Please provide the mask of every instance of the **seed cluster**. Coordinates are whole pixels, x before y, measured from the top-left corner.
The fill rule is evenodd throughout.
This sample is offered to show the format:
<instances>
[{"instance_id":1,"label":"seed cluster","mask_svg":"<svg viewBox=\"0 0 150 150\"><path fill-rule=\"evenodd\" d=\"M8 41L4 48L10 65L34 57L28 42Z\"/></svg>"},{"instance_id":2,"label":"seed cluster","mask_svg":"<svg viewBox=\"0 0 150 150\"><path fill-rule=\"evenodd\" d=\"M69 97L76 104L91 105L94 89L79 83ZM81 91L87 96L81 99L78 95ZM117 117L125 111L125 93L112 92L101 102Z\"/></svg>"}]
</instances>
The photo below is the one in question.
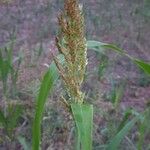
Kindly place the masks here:
<instances>
[{"instance_id":1,"label":"seed cluster","mask_svg":"<svg viewBox=\"0 0 150 150\"><path fill-rule=\"evenodd\" d=\"M71 100L75 100L75 102L80 103L82 103L84 98L84 94L83 94L80 89L84 78L86 66L87 64L87 51L86 40L84 36L84 20L81 8L79 4L78 0L65 0L64 11L64 12L59 15L58 20L60 31L59 35L56 38L56 45L59 51L63 55L65 59L65 63L62 65L56 57L54 59L61 76L63 80L69 96Z\"/></svg>"}]
</instances>

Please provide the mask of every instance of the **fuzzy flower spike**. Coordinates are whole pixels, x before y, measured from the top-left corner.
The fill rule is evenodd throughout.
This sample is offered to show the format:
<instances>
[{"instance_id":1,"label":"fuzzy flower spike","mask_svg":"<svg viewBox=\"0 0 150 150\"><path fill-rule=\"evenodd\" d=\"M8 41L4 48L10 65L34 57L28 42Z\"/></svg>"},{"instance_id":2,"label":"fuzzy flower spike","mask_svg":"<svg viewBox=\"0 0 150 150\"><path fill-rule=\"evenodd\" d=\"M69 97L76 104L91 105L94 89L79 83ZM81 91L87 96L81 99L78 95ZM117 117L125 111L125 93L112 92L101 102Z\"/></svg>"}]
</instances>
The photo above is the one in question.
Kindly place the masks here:
<instances>
[{"instance_id":1,"label":"fuzzy flower spike","mask_svg":"<svg viewBox=\"0 0 150 150\"><path fill-rule=\"evenodd\" d=\"M65 0L64 8L64 12L59 15L58 20L60 31L59 35L56 38L56 45L60 53L64 55L65 63L61 64L57 58L55 56L54 60L59 71L61 77L67 90L67 93L71 100L77 103L81 103L82 105L84 98L84 93L81 92L81 85L83 81L85 73L87 62L87 51L86 40L84 34L84 19L81 8L79 4L78 0Z\"/></svg>"}]
</instances>

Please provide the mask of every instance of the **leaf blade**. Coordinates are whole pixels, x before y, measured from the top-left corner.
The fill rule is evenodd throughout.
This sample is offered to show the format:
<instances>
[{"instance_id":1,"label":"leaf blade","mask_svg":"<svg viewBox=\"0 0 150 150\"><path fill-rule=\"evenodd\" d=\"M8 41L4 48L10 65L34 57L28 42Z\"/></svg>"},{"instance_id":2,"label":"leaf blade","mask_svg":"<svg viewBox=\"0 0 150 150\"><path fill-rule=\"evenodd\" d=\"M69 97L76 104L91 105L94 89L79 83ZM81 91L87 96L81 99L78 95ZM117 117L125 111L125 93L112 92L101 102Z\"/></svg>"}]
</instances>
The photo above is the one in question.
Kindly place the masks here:
<instances>
[{"instance_id":1,"label":"leaf blade","mask_svg":"<svg viewBox=\"0 0 150 150\"><path fill-rule=\"evenodd\" d=\"M88 42L87 40L87 45L88 49L93 49L93 50L98 52L102 52L101 48L109 49L113 50L119 54L123 55L127 57L132 61L140 68L146 73L149 75L150 75L150 64L143 61L139 59L137 59L133 57L132 57L125 52L124 50L113 44L104 43L96 41L89 40Z\"/></svg>"},{"instance_id":2,"label":"leaf blade","mask_svg":"<svg viewBox=\"0 0 150 150\"><path fill-rule=\"evenodd\" d=\"M33 133L32 149L34 150L38 150L40 149L41 133L41 129L42 115L44 111L44 106L50 90L51 91L52 91L54 84L57 80L59 76L58 73L56 66L53 62L50 66L49 70L48 70L44 76L43 80L41 84L40 90L37 100L37 104L36 108L34 121L33 124L33 128L32 135Z\"/></svg>"},{"instance_id":3,"label":"leaf blade","mask_svg":"<svg viewBox=\"0 0 150 150\"><path fill-rule=\"evenodd\" d=\"M118 150L118 146L119 146L122 140L127 134L129 131L135 124L140 118L140 116L137 116L134 118L125 125L116 135L110 142L107 147L106 150Z\"/></svg>"},{"instance_id":4,"label":"leaf blade","mask_svg":"<svg viewBox=\"0 0 150 150\"><path fill-rule=\"evenodd\" d=\"M74 118L75 121L78 134L78 138L80 138L81 149L90 150L92 149L92 137L93 115L93 107L92 105L84 104L71 104L71 107ZM78 148L79 150L79 147Z\"/></svg>"}]
</instances>

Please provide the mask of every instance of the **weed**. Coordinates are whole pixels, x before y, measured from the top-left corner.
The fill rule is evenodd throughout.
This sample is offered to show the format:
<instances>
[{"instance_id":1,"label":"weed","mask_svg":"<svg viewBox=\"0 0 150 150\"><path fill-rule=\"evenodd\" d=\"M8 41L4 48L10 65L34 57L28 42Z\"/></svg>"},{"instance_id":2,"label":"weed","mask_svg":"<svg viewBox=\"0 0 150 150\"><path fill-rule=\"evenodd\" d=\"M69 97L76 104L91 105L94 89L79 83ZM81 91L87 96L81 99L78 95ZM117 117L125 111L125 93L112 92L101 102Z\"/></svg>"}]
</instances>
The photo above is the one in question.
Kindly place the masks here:
<instances>
[{"instance_id":1,"label":"weed","mask_svg":"<svg viewBox=\"0 0 150 150\"><path fill-rule=\"evenodd\" d=\"M0 111L0 123L4 129L5 132L7 137L5 138L8 139L12 141L15 137L14 134L15 133L15 129L17 126L18 122L23 110L21 106L20 105L16 105L15 103L15 106L12 102L12 104L8 104L8 106L6 106L5 111L2 111L2 108Z\"/></svg>"},{"instance_id":2,"label":"weed","mask_svg":"<svg viewBox=\"0 0 150 150\"><path fill-rule=\"evenodd\" d=\"M150 135L150 125L149 127L150 121L150 107L148 107L145 112L144 114L144 118L140 124L139 127L139 138L137 148L138 146L138 150L142 150L145 146L146 149L148 146L147 144L147 146L144 144L145 138L149 133Z\"/></svg>"},{"instance_id":3,"label":"weed","mask_svg":"<svg viewBox=\"0 0 150 150\"><path fill-rule=\"evenodd\" d=\"M99 80L103 79L105 76L105 72L108 66L108 56L104 54L99 54L98 57L99 55L100 64L99 62L98 69L98 74Z\"/></svg>"},{"instance_id":4,"label":"weed","mask_svg":"<svg viewBox=\"0 0 150 150\"><path fill-rule=\"evenodd\" d=\"M3 85L3 92L6 97L8 96L9 88L9 86L8 81L10 76L11 83L11 87L10 85L11 88L10 90L11 92L11 97L14 98L16 96L17 92L17 84L16 84L17 82L19 70L22 59L22 56L20 55L14 59L13 58L13 41L12 43L7 45L3 48L0 48L0 75Z\"/></svg>"},{"instance_id":5,"label":"weed","mask_svg":"<svg viewBox=\"0 0 150 150\"><path fill-rule=\"evenodd\" d=\"M113 104L116 109L119 104L122 98L124 93L125 85L126 84L125 81L122 81L118 83L117 82L116 84L114 79L111 79L111 90L107 93L106 94L105 99L109 101Z\"/></svg>"}]
</instances>

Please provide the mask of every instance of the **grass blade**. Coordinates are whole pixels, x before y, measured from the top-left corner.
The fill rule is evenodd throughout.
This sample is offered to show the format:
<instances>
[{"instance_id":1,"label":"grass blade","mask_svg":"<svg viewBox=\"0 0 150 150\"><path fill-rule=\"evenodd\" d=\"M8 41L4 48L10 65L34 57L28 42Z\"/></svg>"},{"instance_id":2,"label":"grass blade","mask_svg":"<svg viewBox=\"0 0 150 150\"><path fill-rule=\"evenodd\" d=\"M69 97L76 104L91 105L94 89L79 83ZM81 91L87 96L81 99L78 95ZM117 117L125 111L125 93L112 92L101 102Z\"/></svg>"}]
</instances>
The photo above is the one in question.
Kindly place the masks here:
<instances>
[{"instance_id":1,"label":"grass blade","mask_svg":"<svg viewBox=\"0 0 150 150\"><path fill-rule=\"evenodd\" d=\"M111 44L104 43L96 41L87 41L87 47L90 49L92 49L96 51L101 52L101 48L104 48L113 50L120 54L121 54L129 58L140 68L146 73L149 75L150 75L150 64L138 59L132 57L126 53L120 48L115 45Z\"/></svg>"},{"instance_id":2,"label":"grass blade","mask_svg":"<svg viewBox=\"0 0 150 150\"><path fill-rule=\"evenodd\" d=\"M122 140L128 133L135 124L140 118L140 116L137 116L134 118L125 125L116 135L110 142L108 145L106 150L118 150L118 146L119 146Z\"/></svg>"},{"instance_id":3,"label":"grass blade","mask_svg":"<svg viewBox=\"0 0 150 150\"><path fill-rule=\"evenodd\" d=\"M119 126L117 131L119 132L125 125L127 122L129 118L132 114L132 110L130 109L126 111L124 116Z\"/></svg>"},{"instance_id":4,"label":"grass blade","mask_svg":"<svg viewBox=\"0 0 150 150\"><path fill-rule=\"evenodd\" d=\"M84 104L71 104L71 107L73 115L75 121L78 134L78 146L77 150L80 150L81 147L81 150L92 150L92 134L93 118L93 107L92 105ZM80 141L80 145L79 143Z\"/></svg>"},{"instance_id":5,"label":"grass blade","mask_svg":"<svg viewBox=\"0 0 150 150\"><path fill-rule=\"evenodd\" d=\"M52 91L54 84L58 78L59 77L57 69L54 63L53 62L50 66L49 70L47 72L44 76L43 80L41 84L40 90L37 100L36 105L35 116L33 124L33 138L32 149L34 150L38 150L40 149L41 133L41 128L42 116L44 109L44 105L48 96L50 91Z\"/></svg>"},{"instance_id":6,"label":"grass blade","mask_svg":"<svg viewBox=\"0 0 150 150\"><path fill-rule=\"evenodd\" d=\"M88 42L87 40L87 45L88 49L93 49L97 51L101 52L102 47L103 48L107 49L111 49L119 53L123 54L124 52L122 49L113 44L104 43L102 42L89 40Z\"/></svg>"},{"instance_id":7,"label":"grass blade","mask_svg":"<svg viewBox=\"0 0 150 150\"><path fill-rule=\"evenodd\" d=\"M138 150L142 150L144 147L142 146L146 146L144 142L145 141L145 137L149 134L150 134L150 125L149 127L150 121L150 107L148 107L144 113L144 120L140 123L139 128L139 136L138 143L137 148L138 146Z\"/></svg>"},{"instance_id":8,"label":"grass blade","mask_svg":"<svg viewBox=\"0 0 150 150\"><path fill-rule=\"evenodd\" d=\"M0 123L5 127L7 123L6 119L2 111L0 109Z\"/></svg>"}]
</instances>

